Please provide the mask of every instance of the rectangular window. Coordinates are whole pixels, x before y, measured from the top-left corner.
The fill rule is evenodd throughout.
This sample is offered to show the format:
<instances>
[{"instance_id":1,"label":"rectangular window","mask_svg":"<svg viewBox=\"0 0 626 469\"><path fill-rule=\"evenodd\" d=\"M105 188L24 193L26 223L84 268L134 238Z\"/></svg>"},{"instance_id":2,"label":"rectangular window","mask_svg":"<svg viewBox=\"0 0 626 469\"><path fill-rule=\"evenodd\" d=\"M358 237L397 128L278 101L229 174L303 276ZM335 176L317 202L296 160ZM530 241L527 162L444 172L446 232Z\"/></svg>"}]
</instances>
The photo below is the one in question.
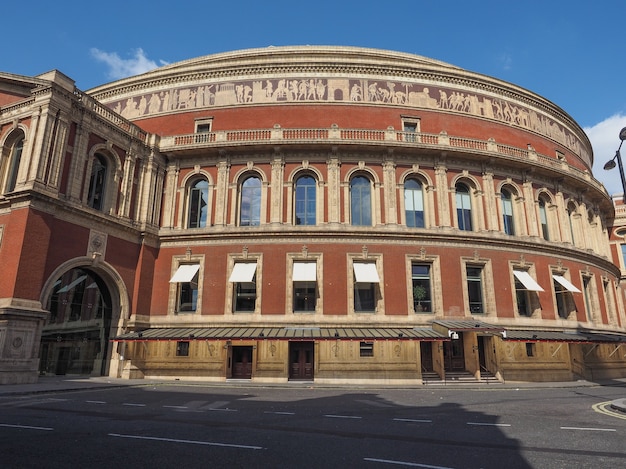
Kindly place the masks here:
<instances>
[{"instance_id":1,"label":"rectangular window","mask_svg":"<svg viewBox=\"0 0 626 469\"><path fill-rule=\"evenodd\" d=\"M622 259L622 269L626 269L626 243L620 245L621 249Z\"/></svg>"},{"instance_id":2,"label":"rectangular window","mask_svg":"<svg viewBox=\"0 0 626 469\"><path fill-rule=\"evenodd\" d=\"M361 341L360 344L360 357L373 357L374 355L374 343L372 342Z\"/></svg>"},{"instance_id":3,"label":"rectangular window","mask_svg":"<svg viewBox=\"0 0 626 469\"><path fill-rule=\"evenodd\" d=\"M236 262L229 278L229 282L234 283L234 312L251 312L255 311L256 307L257 290L256 285L256 274L257 262Z\"/></svg>"},{"instance_id":4,"label":"rectangular window","mask_svg":"<svg viewBox=\"0 0 626 469\"><path fill-rule=\"evenodd\" d=\"M402 139L406 142L418 142L417 135L416 135L420 130L420 119L415 117L404 117L402 120L402 131L403 129Z\"/></svg>"},{"instance_id":5,"label":"rectangular window","mask_svg":"<svg viewBox=\"0 0 626 469\"><path fill-rule=\"evenodd\" d=\"M517 309L519 315L528 317L532 316L533 309L531 296L532 292L544 291L526 270L513 270L514 277Z\"/></svg>"},{"instance_id":6,"label":"rectangular window","mask_svg":"<svg viewBox=\"0 0 626 469\"><path fill-rule=\"evenodd\" d=\"M482 281L483 268L479 266L466 266L467 290L468 295L469 309L471 314L480 314L484 313L483 296L483 279Z\"/></svg>"},{"instance_id":7,"label":"rectangular window","mask_svg":"<svg viewBox=\"0 0 626 469\"><path fill-rule=\"evenodd\" d=\"M181 264L170 280L170 283L177 283L177 293L176 312L183 313L191 313L196 312L198 300L198 290L199 264Z\"/></svg>"},{"instance_id":8,"label":"rectangular window","mask_svg":"<svg viewBox=\"0 0 626 469\"><path fill-rule=\"evenodd\" d=\"M212 126L212 122L213 118L211 117L209 118L204 118L196 119L195 124L195 132L196 134L195 139L196 143L207 143L214 140L214 136L210 134Z\"/></svg>"},{"instance_id":9,"label":"rectangular window","mask_svg":"<svg viewBox=\"0 0 626 469\"><path fill-rule=\"evenodd\" d=\"M354 286L353 290L354 296L354 312L376 312L376 287L380 281L374 261L369 263L363 262L358 263L353 263L354 273Z\"/></svg>"},{"instance_id":10,"label":"rectangular window","mask_svg":"<svg viewBox=\"0 0 626 469\"><path fill-rule=\"evenodd\" d=\"M531 357L535 356L535 352L534 347L535 349L535 344L530 342L528 343L526 343L526 353L527 357Z\"/></svg>"},{"instance_id":11,"label":"rectangular window","mask_svg":"<svg viewBox=\"0 0 626 469\"><path fill-rule=\"evenodd\" d=\"M316 308L317 288L317 262L294 262L293 267L293 310L296 312L315 312Z\"/></svg>"},{"instance_id":12,"label":"rectangular window","mask_svg":"<svg viewBox=\"0 0 626 469\"><path fill-rule=\"evenodd\" d=\"M557 275L553 274L552 276L558 316L564 319L568 319L570 315L575 309L572 293L575 292L580 293L580 290L572 284L566 278L561 275Z\"/></svg>"},{"instance_id":13,"label":"rectangular window","mask_svg":"<svg viewBox=\"0 0 626 469\"><path fill-rule=\"evenodd\" d=\"M179 341L177 342L176 351L176 356L189 356L189 342L187 341Z\"/></svg>"},{"instance_id":14,"label":"rectangular window","mask_svg":"<svg viewBox=\"0 0 626 469\"><path fill-rule=\"evenodd\" d=\"M430 264L412 264L412 287L414 312L418 313L423 312L432 313L431 280L431 268Z\"/></svg>"}]
</instances>

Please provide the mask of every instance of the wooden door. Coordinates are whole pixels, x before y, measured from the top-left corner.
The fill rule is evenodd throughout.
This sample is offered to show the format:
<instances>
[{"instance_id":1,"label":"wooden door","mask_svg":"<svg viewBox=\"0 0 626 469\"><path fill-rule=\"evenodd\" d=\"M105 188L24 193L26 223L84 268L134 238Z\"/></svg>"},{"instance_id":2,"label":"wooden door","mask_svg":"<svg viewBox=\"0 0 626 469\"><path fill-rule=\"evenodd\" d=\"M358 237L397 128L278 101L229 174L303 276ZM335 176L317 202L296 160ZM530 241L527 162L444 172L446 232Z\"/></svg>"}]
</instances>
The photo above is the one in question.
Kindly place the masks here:
<instances>
[{"instance_id":1,"label":"wooden door","mask_svg":"<svg viewBox=\"0 0 626 469\"><path fill-rule=\"evenodd\" d=\"M444 342L444 361L445 371L464 371L465 369L464 351L463 344L463 333L458 333L459 338Z\"/></svg>"},{"instance_id":2,"label":"wooden door","mask_svg":"<svg viewBox=\"0 0 626 469\"><path fill-rule=\"evenodd\" d=\"M314 342L290 342L289 347L290 351L289 352L289 380L312 380L314 377Z\"/></svg>"},{"instance_id":3,"label":"wooden door","mask_svg":"<svg viewBox=\"0 0 626 469\"><path fill-rule=\"evenodd\" d=\"M232 378L237 379L251 379L252 375L252 356L253 350L252 346L232 346Z\"/></svg>"}]
</instances>

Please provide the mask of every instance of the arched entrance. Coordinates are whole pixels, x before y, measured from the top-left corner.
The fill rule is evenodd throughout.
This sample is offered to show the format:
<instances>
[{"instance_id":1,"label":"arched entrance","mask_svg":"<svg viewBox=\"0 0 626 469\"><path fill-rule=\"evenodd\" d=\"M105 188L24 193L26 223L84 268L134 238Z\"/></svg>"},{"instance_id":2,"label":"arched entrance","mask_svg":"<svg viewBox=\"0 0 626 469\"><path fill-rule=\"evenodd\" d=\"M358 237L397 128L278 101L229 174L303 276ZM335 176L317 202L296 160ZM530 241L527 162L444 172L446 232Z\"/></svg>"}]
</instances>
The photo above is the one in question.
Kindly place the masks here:
<instances>
[{"instance_id":1,"label":"arched entrance","mask_svg":"<svg viewBox=\"0 0 626 469\"><path fill-rule=\"evenodd\" d=\"M111 351L109 340L113 321L119 319L119 312L114 315L114 303L110 288L100 275L90 267L83 266L72 268L54 279L52 285L49 289L45 305L50 314L43 328L42 334L40 368L40 374L52 374L107 375Z\"/></svg>"}]
</instances>

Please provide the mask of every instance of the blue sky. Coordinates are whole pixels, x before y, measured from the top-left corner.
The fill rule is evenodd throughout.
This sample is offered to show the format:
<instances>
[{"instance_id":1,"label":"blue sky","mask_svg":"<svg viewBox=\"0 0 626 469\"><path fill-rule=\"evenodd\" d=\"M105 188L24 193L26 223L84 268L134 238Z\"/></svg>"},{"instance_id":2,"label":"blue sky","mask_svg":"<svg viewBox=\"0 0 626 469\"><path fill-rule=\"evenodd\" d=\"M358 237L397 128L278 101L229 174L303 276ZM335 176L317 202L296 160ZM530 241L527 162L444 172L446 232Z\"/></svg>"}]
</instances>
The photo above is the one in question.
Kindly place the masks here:
<instances>
[{"instance_id":1,"label":"blue sky","mask_svg":"<svg viewBox=\"0 0 626 469\"><path fill-rule=\"evenodd\" d=\"M594 174L612 194L623 192L617 170L603 171L601 166L614 155L619 143L618 132L626 123L626 2L619 0L572 1L534 0L511 2L504 0L421 0L386 2L319 0L312 2L283 1L265 2L242 0L231 2L186 1L170 2L155 0L148 2L110 0L106 3L69 0L58 2L34 0L28 3L10 2L2 7L4 44L0 51L0 71L31 76L57 69L74 79L79 89L86 90L104 83L166 64L210 54L240 49L284 45L346 45L395 50L425 56L514 83L541 95L564 109L586 130L593 144L595 157Z\"/></svg>"}]
</instances>

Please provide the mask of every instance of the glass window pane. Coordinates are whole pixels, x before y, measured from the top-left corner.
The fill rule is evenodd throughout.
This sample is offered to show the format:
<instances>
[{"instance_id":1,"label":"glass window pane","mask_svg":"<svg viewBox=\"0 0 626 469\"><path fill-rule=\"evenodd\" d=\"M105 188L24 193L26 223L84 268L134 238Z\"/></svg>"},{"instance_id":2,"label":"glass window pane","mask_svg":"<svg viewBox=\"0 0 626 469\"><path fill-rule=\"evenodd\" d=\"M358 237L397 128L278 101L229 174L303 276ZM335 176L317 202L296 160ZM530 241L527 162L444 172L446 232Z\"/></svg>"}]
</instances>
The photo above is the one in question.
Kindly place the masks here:
<instances>
[{"instance_id":1,"label":"glass window pane","mask_svg":"<svg viewBox=\"0 0 626 469\"><path fill-rule=\"evenodd\" d=\"M260 223L261 201L261 180L257 177L250 177L243 182L241 189L240 214L240 226L258 226Z\"/></svg>"},{"instance_id":2,"label":"glass window pane","mask_svg":"<svg viewBox=\"0 0 626 469\"><path fill-rule=\"evenodd\" d=\"M295 225L316 225L316 183L315 179L309 176L304 176L297 179L296 183L295 218Z\"/></svg>"},{"instance_id":3,"label":"glass window pane","mask_svg":"<svg viewBox=\"0 0 626 469\"><path fill-rule=\"evenodd\" d=\"M357 177L353 178L350 184L351 208L351 224L355 226L371 226L372 222L371 213L371 185L369 179L358 175Z\"/></svg>"}]
</instances>

